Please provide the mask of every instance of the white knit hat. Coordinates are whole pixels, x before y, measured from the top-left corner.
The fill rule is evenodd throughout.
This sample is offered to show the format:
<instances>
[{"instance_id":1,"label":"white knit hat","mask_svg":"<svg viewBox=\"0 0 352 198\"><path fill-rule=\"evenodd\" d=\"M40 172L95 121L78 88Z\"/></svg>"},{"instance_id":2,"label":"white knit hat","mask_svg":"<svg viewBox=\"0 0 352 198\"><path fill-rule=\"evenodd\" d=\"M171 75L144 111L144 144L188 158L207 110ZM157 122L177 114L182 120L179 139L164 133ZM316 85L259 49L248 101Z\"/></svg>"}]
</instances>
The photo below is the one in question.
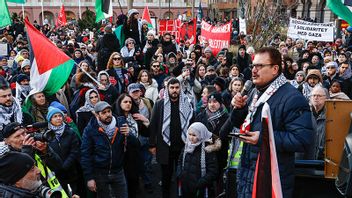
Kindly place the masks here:
<instances>
[{"instance_id":1,"label":"white knit hat","mask_svg":"<svg viewBox=\"0 0 352 198\"><path fill-rule=\"evenodd\" d=\"M139 11L135 9L130 9L128 12L127 17L129 18L132 14L137 13L139 14Z\"/></svg>"}]
</instances>

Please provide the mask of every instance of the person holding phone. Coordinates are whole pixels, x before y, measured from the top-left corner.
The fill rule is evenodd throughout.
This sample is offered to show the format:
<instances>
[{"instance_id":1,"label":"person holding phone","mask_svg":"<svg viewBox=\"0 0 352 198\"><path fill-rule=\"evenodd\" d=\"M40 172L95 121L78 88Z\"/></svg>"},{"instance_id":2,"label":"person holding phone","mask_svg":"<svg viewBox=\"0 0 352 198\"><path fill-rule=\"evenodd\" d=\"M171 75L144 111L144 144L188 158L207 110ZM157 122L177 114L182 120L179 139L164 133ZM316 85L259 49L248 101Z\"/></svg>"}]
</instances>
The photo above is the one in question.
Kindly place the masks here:
<instances>
[{"instance_id":1,"label":"person holding phone","mask_svg":"<svg viewBox=\"0 0 352 198\"><path fill-rule=\"evenodd\" d=\"M112 108L106 101L100 101L94 106L94 110L96 119L92 118L89 122L83 133L81 149L81 165L83 170L84 176L87 181L87 185L89 190L97 193L97 197L117 197L126 198L128 197L127 186L123 167L125 160L125 145L134 144L133 135L130 135L130 127L126 124L119 126L117 119L112 113Z\"/></svg>"},{"instance_id":2,"label":"person holding phone","mask_svg":"<svg viewBox=\"0 0 352 198\"><path fill-rule=\"evenodd\" d=\"M139 109L135 102L131 96L124 93L120 95L115 105L115 112L117 116L117 120L120 126L128 126L129 130L129 134L130 142L125 145L125 157L124 166L125 174L127 182L129 198L134 198L137 194L137 188L140 174L143 167L143 161L141 157L139 136L141 135L141 131L142 127L147 128L149 124L149 121L146 117L139 113ZM132 92L141 91L132 86L132 83L129 87L129 93L132 94L134 93Z\"/></svg>"}]
</instances>

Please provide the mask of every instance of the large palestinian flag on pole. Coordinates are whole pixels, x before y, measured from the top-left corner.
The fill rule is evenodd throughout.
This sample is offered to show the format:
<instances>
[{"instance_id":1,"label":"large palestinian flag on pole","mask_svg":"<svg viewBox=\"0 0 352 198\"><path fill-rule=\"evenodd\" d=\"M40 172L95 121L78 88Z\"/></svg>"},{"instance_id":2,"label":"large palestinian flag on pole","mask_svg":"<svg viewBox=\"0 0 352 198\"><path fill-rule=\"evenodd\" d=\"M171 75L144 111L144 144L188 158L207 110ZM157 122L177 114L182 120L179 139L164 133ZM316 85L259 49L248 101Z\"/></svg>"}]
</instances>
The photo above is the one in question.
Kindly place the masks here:
<instances>
[{"instance_id":1,"label":"large palestinian flag on pole","mask_svg":"<svg viewBox=\"0 0 352 198\"><path fill-rule=\"evenodd\" d=\"M96 14L96 21L97 23L102 20L113 16L112 1L113 0L96 0L95 6Z\"/></svg>"},{"instance_id":2,"label":"large palestinian flag on pole","mask_svg":"<svg viewBox=\"0 0 352 198\"><path fill-rule=\"evenodd\" d=\"M30 46L31 56L31 60L30 85L32 89L31 93L43 92L47 95L51 95L56 93L66 82L70 74L74 64L75 64L73 60L62 51L58 48L47 38L40 32L25 18L25 25L27 29L27 35Z\"/></svg>"}]
</instances>

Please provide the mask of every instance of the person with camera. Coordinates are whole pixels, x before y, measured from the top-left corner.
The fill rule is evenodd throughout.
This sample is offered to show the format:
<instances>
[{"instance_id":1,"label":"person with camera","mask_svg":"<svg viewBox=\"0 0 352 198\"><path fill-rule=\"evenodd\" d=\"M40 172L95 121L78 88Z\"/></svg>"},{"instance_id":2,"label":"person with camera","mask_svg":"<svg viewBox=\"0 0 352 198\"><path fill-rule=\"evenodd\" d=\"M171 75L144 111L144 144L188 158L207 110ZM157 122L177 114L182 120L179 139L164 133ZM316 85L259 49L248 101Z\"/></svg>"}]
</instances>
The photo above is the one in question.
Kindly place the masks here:
<instances>
[{"instance_id":1,"label":"person with camera","mask_svg":"<svg viewBox=\"0 0 352 198\"><path fill-rule=\"evenodd\" d=\"M94 106L95 118L92 118L84 130L82 139L81 152L81 164L87 184L89 190L97 193L97 197L119 197L126 198L128 197L127 186L123 168L126 147L130 142L132 136L129 135L130 130L127 124L120 126L118 124L117 119L112 113L112 108L106 101L100 101Z\"/></svg>"},{"instance_id":2,"label":"person with camera","mask_svg":"<svg viewBox=\"0 0 352 198\"><path fill-rule=\"evenodd\" d=\"M55 138L49 141L49 146L59 155L63 162L61 167L58 169L54 169L56 175L65 191L69 193L68 184L71 186L72 193L77 194L78 190L79 178L79 169L78 171L79 162L78 160L80 155L79 148L79 141L75 133L69 126L65 124L64 119L64 113L59 109L54 107L50 107L47 115L48 125L48 129L52 130L55 134Z\"/></svg>"},{"instance_id":3,"label":"person with camera","mask_svg":"<svg viewBox=\"0 0 352 198\"><path fill-rule=\"evenodd\" d=\"M27 135L27 129L19 123L15 122L6 126L3 132L5 145L8 145L9 149L13 151L16 151L25 153L32 157L36 162L37 167L40 169L42 177L48 182L49 187L53 190L62 192L62 194L66 194L63 190L60 184L55 175L51 170L58 170L63 165L63 161L60 157L48 144L54 134L50 131L38 132L33 132Z\"/></svg>"}]
</instances>

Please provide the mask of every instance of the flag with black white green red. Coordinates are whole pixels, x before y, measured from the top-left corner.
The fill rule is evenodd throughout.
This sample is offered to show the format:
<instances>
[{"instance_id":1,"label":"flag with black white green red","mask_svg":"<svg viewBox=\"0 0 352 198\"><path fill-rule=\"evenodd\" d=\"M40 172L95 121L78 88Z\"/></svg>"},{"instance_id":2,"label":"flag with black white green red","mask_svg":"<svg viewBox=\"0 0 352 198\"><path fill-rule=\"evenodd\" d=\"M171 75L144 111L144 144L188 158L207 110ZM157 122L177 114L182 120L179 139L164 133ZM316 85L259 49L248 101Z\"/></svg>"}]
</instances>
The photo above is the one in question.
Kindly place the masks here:
<instances>
[{"instance_id":1,"label":"flag with black white green red","mask_svg":"<svg viewBox=\"0 0 352 198\"><path fill-rule=\"evenodd\" d=\"M96 0L95 6L96 14L96 21L97 23L102 20L113 16L112 1L113 0Z\"/></svg>"},{"instance_id":2,"label":"flag with black white green red","mask_svg":"<svg viewBox=\"0 0 352 198\"><path fill-rule=\"evenodd\" d=\"M35 93L42 92L48 95L52 95L56 93L66 83L74 65L74 61L62 51L58 48L44 35L40 32L25 18L25 24L27 31L28 42L30 46L31 60L30 85L32 89L29 95L31 95Z\"/></svg>"},{"instance_id":3,"label":"flag with black white green red","mask_svg":"<svg viewBox=\"0 0 352 198\"><path fill-rule=\"evenodd\" d=\"M348 22L349 25L352 26L352 13L350 9L349 9L347 5L350 5L351 3L352 2L348 1L345 0L345 4L341 1L343 0L327 0L327 4L326 2L327 7L329 7L333 13L347 22Z\"/></svg>"},{"instance_id":4,"label":"flag with black white green red","mask_svg":"<svg viewBox=\"0 0 352 198\"><path fill-rule=\"evenodd\" d=\"M0 28L2 28L12 24L12 22L8 8L6 1L7 0L0 0Z\"/></svg>"}]
</instances>

